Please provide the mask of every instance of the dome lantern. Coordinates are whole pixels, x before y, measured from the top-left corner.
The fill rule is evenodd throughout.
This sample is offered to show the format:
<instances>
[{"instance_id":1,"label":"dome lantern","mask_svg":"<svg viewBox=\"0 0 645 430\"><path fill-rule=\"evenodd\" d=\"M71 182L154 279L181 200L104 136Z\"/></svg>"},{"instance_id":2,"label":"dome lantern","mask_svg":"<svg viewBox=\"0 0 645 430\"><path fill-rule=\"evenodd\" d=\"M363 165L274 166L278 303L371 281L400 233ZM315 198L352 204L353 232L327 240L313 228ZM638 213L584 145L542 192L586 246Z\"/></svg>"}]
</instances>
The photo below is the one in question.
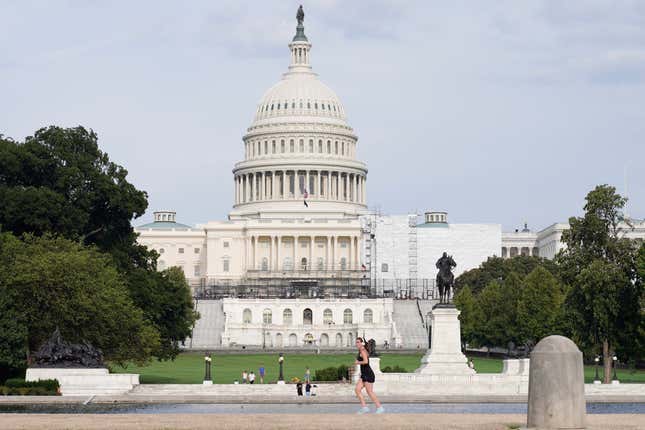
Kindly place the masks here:
<instances>
[{"instance_id":1,"label":"dome lantern","mask_svg":"<svg viewBox=\"0 0 645 430\"><path fill-rule=\"evenodd\" d=\"M296 33L289 45L291 53L291 63L289 67L290 72L311 72L311 67L309 61L310 60L309 55L312 46L304 33L304 12L301 4L296 15L298 23L296 29Z\"/></svg>"}]
</instances>

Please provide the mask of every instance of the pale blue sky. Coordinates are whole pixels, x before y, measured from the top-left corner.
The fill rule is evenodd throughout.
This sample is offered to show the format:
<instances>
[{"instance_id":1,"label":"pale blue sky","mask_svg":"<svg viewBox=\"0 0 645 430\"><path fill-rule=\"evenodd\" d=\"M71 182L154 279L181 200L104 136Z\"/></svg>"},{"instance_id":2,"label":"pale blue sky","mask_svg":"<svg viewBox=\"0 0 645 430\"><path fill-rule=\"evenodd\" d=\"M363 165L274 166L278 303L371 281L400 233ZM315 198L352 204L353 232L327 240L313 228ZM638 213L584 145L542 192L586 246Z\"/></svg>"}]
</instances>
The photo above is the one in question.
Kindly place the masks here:
<instances>
[{"instance_id":1,"label":"pale blue sky","mask_svg":"<svg viewBox=\"0 0 645 430\"><path fill-rule=\"evenodd\" d=\"M428 209L449 211L449 221L499 223L508 231L526 221L536 230L580 212L585 194L597 184L610 183L623 192L627 172L629 214L645 219L645 1L388 1L350 2L326 0L304 2L306 35L313 44L312 65L323 81L339 94L359 139L358 157L368 163L368 204L392 215ZM187 1L0 1L0 133L20 140L44 125L85 126L98 132L101 148L129 171L129 180L149 194L149 212L135 226L149 220L153 209L175 209L179 220L188 224L225 219L233 201L232 165L243 158L242 136L251 122L259 98L285 71L289 61L288 43L295 30L295 13L299 2Z\"/></svg>"}]
</instances>

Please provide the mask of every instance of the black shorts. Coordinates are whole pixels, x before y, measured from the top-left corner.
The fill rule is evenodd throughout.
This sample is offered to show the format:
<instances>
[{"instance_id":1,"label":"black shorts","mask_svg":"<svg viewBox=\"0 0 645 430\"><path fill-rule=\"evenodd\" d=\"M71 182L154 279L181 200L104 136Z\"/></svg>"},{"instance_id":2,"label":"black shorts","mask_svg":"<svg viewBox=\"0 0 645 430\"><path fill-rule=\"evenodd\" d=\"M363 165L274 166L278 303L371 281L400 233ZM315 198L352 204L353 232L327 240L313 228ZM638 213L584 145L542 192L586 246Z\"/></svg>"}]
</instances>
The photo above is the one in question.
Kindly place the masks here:
<instances>
[{"instance_id":1,"label":"black shorts","mask_svg":"<svg viewBox=\"0 0 645 430\"><path fill-rule=\"evenodd\" d=\"M360 378L363 382L374 383L375 381L375 376L373 372L371 370L370 372L362 373L361 374Z\"/></svg>"}]
</instances>

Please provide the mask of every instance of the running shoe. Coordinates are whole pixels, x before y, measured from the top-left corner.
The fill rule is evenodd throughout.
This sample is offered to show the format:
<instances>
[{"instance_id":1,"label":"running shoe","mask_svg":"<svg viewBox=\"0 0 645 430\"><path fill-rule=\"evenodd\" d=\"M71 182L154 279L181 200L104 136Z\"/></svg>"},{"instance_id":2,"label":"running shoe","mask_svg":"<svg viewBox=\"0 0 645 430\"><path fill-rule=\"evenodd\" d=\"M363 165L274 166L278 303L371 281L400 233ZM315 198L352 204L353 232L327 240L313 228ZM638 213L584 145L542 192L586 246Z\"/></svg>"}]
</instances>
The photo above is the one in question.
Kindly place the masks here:
<instances>
[{"instance_id":1,"label":"running shoe","mask_svg":"<svg viewBox=\"0 0 645 430\"><path fill-rule=\"evenodd\" d=\"M385 411L382 405L381 407L377 408L375 412L376 414L380 414L385 413Z\"/></svg>"},{"instance_id":2,"label":"running shoe","mask_svg":"<svg viewBox=\"0 0 645 430\"><path fill-rule=\"evenodd\" d=\"M356 413L359 414L364 414L369 412L369 408L366 406L364 407L363 407Z\"/></svg>"}]
</instances>

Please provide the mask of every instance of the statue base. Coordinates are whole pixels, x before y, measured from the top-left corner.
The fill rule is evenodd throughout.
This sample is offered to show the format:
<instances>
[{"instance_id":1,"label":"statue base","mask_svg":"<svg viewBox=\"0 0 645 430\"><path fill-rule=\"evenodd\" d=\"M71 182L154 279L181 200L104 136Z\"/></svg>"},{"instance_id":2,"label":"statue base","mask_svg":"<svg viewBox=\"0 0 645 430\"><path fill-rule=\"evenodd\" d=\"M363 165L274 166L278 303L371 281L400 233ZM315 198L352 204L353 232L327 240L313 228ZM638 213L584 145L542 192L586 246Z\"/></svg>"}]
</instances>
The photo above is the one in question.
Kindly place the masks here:
<instances>
[{"instance_id":1,"label":"statue base","mask_svg":"<svg viewBox=\"0 0 645 430\"><path fill-rule=\"evenodd\" d=\"M212 380L204 380L203 383L203 385L213 385L213 384Z\"/></svg>"},{"instance_id":2,"label":"statue base","mask_svg":"<svg viewBox=\"0 0 645 430\"><path fill-rule=\"evenodd\" d=\"M458 317L460 313L453 304L441 304L434 307L431 314L432 335L431 342L431 347L421 361L421 365L416 371L416 373L432 375L471 375L477 373L468 366L466 357L461 350L460 325Z\"/></svg>"},{"instance_id":3,"label":"statue base","mask_svg":"<svg viewBox=\"0 0 645 430\"><path fill-rule=\"evenodd\" d=\"M57 379L60 385L61 395L66 396L113 395L119 395L124 394L132 390L134 386L139 385L139 374L110 374L107 368L27 368L25 381L33 381L51 379Z\"/></svg>"}]
</instances>

